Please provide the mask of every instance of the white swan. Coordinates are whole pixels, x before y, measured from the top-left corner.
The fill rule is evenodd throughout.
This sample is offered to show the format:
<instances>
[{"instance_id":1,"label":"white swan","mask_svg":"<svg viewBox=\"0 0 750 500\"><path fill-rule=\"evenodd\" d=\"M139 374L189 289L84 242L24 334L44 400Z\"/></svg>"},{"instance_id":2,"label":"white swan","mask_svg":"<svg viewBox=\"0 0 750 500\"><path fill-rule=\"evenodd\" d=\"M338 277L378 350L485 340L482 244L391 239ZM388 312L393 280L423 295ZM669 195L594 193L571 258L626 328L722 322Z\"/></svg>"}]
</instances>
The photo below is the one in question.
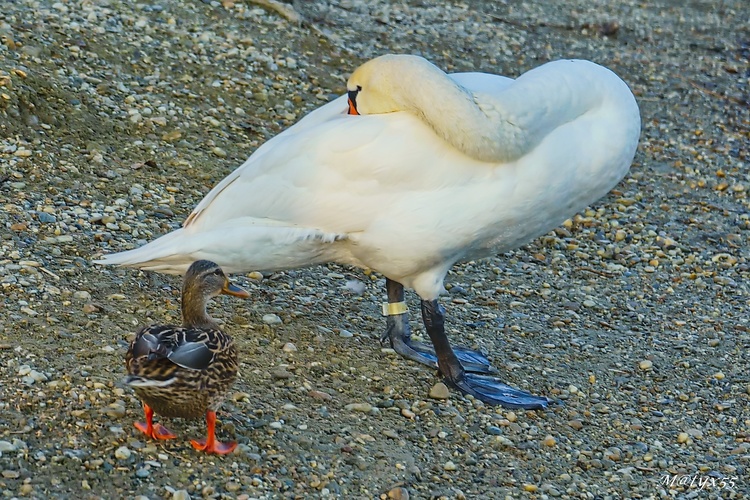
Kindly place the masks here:
<instances>
[{"instance_id":1,"label":"white swan","mask_svg":"<svg viewBox=\"0 0 750 500\"><path fill-rule=\"evenodd\" d=\"M377 270L388 278L388 335L396 351L415 360L438 365L449 384L486 401L511 406L542 407L547 401L504 386L494 378L475 374L491 370L485 357L457 348L463 368L444 335L442 311L437 302L447 270L456 262L496 254L513 249L550 230L607 193L626 174L634 156L640 132L639 108L627 85L607 68L584 60L552 61L513 79L482 73L446 74L423 58L405 55L385 55L365 63L354 72L348 83L349 113L346 95L316 110L260 147L247 161L212 189L188 217L183 227L137 249L103 256L98 262L182 274L195 259L213 260L228 272L292 269L330 261ZM413 288L422 300L423 318L437 353L410 340L402 285Z\"/></svg>"}]
</instances>

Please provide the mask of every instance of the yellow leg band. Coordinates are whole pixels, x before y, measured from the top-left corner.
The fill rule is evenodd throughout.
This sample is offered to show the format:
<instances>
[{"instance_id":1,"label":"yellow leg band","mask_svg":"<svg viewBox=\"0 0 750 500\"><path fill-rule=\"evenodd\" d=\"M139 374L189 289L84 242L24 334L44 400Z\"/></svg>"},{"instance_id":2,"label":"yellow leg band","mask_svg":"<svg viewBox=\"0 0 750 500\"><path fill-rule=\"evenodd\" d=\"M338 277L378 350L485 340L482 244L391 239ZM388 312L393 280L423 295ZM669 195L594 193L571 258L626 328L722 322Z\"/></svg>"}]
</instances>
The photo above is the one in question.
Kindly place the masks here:
<instances>
[{"instance_id":1,"label":"yellow leg band","mask_svg":"<svg viewBox=\"0 0 750 500\"><path fill-rule=\"evenodd\" d=\"M383 316L388 316L404 314L408 312L408 308L405 302L401 302L393 303L382 303L382 312Z\"/></svg>"}]
</instances>

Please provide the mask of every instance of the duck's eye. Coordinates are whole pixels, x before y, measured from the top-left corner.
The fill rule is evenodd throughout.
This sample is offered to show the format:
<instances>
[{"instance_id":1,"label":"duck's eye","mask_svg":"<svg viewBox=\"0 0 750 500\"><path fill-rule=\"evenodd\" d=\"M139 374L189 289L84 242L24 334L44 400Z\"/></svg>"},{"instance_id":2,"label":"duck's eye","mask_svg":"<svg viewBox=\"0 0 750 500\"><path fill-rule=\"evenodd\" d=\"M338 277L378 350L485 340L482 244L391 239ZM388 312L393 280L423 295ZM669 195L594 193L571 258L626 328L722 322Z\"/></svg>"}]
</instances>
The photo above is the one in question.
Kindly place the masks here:
<instances>
[{"instance_id":1,"label":"duck's eye","mask_svg":"<svg viewBox=\"0 0 750 500\"><path fill-rule=\"evenodd\" d=\"M217 269L212 273L218 276L223 276L224 274L222 270L221 269Z\"/></svg>"}]
</instances>

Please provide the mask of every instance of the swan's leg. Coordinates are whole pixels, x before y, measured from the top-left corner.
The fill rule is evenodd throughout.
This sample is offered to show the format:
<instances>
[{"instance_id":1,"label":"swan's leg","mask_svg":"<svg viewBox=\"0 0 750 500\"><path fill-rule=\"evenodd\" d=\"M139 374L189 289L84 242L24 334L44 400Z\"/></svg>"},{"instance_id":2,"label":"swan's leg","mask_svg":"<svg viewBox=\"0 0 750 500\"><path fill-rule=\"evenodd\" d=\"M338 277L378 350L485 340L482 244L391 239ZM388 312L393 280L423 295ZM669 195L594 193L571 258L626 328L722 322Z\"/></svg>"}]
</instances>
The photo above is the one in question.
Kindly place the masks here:
<instances>
[{"instance_id":1,"label":"swan's leg","mask_svg":"<svg viewBox=\"0 0 750 500\"><path fill-rule=\"evenodd\" d=\"M401 311L387 315L387 327L385 332L381 337L381 342L389 340L392 348L401 355L409 359L434 367L438 367L436 352L430 345L411 340L411 333L408 322L408 314L404 306ZM496 372L484 354L478 351L463 347L455 347L453 351L467 372L486 374ZM386 285L389 305L404 303L404 287L399 283L387 278Z\"/></svg>"},{"instance_id":2,"label":"swan's leg","mask_svg":"<svg viewBox=\"0 0 750 500\"><path fill-rule=\"evenodd\" d=\"M470 394L488 404L499 405L509 408L539 409L547 407L548 402L547 398L533 395L527 392L511 387L492 376L473 373L466 371L451 347L444 329L444 309L438 304L437 300L421 300L421 307L424 324L437 353L438 367L444 377L447 384L466 394Z\"/></svg>"}]
</instances>

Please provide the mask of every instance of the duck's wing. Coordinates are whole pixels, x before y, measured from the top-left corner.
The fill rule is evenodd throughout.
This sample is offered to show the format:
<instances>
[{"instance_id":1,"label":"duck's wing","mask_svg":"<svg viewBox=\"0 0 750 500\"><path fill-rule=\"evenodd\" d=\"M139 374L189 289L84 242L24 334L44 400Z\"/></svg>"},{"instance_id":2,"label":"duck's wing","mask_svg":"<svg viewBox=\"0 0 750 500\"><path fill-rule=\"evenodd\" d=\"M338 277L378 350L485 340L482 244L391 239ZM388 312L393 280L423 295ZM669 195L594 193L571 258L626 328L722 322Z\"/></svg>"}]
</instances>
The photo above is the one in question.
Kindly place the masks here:
<instances>
[{"instance_id":1,"label":"duck's wing","mask_svg":"<svg viewBox=\"0 0 750 500\"><path fill-rule=\"evenodd\" d=\"M214 361L216 353L222 349L226 335L219 330L209 329L186 328L172 325L152 325L141 330L133 341L126 357L128 364L138 363L142 370L146 370L149 365L154 372L150 375L165 379L170 376L169 372L177 367L195 370L205 369ZM150 374L138 374L147 377Z\"/></svg>"},{"instance_id":2,"label":"duck's wing","mask_svg":"<svg viewBox=\"0 0 750 500\"><path fill-rule=\"evenodd\" d=\"M180 344L168 354L167 359L173 363L184 368L196 370L205 370L215 360L215 353L207 345L203 340L196 342L184 342Z\"/></svg>"}]
</instances>

